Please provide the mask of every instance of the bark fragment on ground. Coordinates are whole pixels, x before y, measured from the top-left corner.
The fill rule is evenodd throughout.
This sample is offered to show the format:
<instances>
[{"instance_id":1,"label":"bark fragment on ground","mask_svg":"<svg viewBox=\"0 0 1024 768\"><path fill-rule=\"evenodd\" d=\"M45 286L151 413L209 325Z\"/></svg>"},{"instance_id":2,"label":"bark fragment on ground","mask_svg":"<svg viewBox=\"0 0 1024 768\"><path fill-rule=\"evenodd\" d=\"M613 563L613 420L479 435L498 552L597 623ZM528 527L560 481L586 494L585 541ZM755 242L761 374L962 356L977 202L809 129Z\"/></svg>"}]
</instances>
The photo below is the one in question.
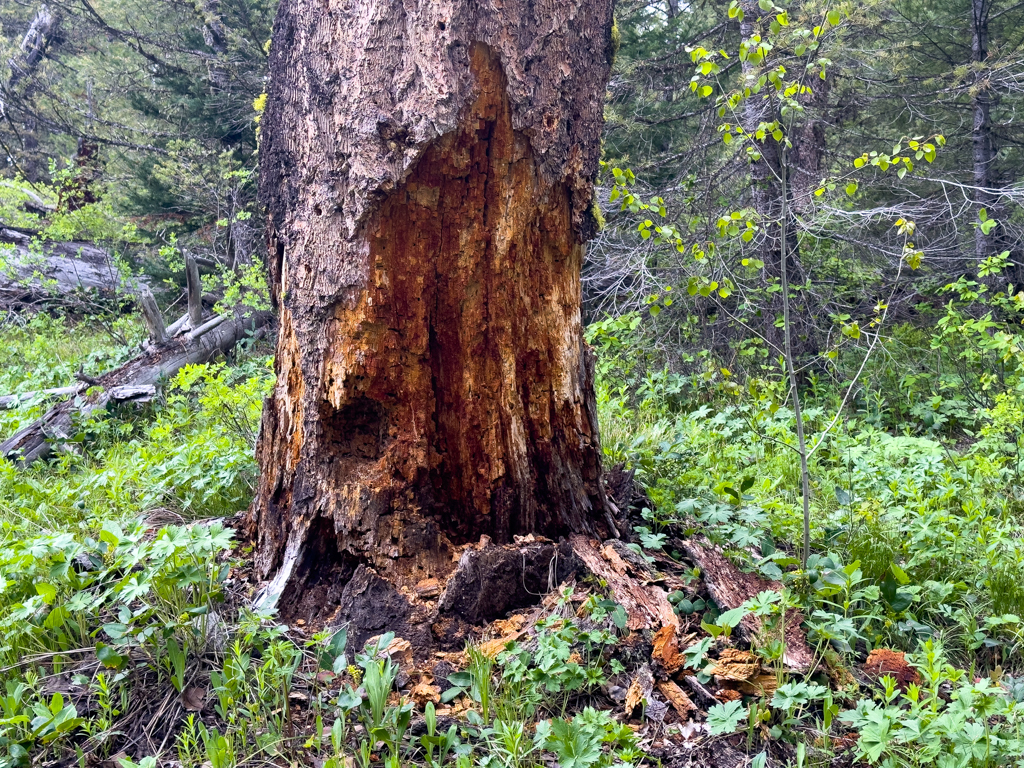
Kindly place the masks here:
<instances>
[{"instance_id":1,"label":"bark fragment on ground","mask_svg":"<svg viewBox=\"0 0 1024 768\"><path fill-rule=\"evenodd\" d=\"M621 542L607 542L603 545L584 535L574 534L569 539L573 550L590 572L607 583L614 599L623 606L628 616L627 625L630 630L657 629L666 625L678 626L678 620L663 588L645 582L650 576L638 562L628 562Z\"/></svg>"},{"instance_id":2,"label":"bark fragment on ground","mask_svg":"<svg viewBox=\"0 0 1024 768\"><path fill-rule=\"evenodd\" d=\"M766 579L754 573L743 572L715 546L702 536L696 536L678 542L689 557L701 570L701 577L716 604L723 610L735 609L762 591L782 592L783 588L781 584ZM785 617L784 639L786 648L783 658L784 665L794 672L805 673L811 670L816 662L801 625L804 620L803 614L795 609L789 609ZM764 625L759 617L747 614L736 629L749 643L754 641L764 632Z\"/></svg>"},{"instance_id":3,"label":"bark fragment on ground","mask_svg":"<svg viewBox=\"0 0 1024 768\"><path fill-rule=\"evenodd\" d=\"M693 714L699 711L697 707L683 690L673 681L668 680L666 681L660 681L655 685L659 691L682 719L687 719Z\"/></svg>"}]
</instances>

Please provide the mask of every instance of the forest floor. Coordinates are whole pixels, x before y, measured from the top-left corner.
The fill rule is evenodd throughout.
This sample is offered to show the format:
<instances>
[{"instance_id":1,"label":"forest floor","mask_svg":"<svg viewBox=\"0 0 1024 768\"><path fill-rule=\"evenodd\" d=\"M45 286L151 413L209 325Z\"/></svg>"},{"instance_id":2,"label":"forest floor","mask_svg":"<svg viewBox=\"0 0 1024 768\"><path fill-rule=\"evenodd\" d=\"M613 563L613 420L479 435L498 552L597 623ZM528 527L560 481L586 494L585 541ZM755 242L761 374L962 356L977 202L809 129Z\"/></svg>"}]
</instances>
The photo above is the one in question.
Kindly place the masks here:
<instances>
[{"instance_id":1,"label":"forest floor","mask_svg":"<svg viewBox=\"0 0 1024 768\"><path fill-rule=\"evenodd\" d=\"M814 459L813 554L801 566L799 484L790 413L735 399L685 399L669 374L649 373L647 388L625 387L605 366L598 392L610 494L631 524L622 541L565 541L567 561L542 575L533 597L467 628L459 646L425 648L391 632L358 639L327 618L283 622L254 610L249 545L233 530L252 495L256 472L252 455L261 404L272 377L268 343L244 344L229 361L186 367L152 401L84 420L61 451L28 468L0 461L0 666L4 680L0 726L0 765L170 765L221 768L243 765L527 767L840 765L1019 766L1024 749L1024 597L1021 486L1005 456L982 439L957 449L953 439L920 430L899 434L856 414L829 433L826 407L807 409L812 434L826 437ZM67 386L80 370L93 377L129 358L144 334L133 319L71 318L44 314L6 317L0 329L0 395ZM0 433L4 438L43 412L43 396L31 396L0 412ZM422 584L410 596L428 610L440 600L445 585ZM505 549L519 558L559 545L530 537Z\"/></svg>"}]
</instances>

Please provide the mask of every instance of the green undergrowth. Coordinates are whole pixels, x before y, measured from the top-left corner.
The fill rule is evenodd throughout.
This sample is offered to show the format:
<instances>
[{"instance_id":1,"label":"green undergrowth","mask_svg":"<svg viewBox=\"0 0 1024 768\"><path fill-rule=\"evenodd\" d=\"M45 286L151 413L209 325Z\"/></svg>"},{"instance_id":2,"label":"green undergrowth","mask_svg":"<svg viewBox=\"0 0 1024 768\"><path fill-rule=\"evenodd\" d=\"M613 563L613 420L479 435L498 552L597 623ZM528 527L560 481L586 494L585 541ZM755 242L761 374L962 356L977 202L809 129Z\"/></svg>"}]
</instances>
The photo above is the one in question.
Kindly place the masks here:
<instances>
[{"instance_id":1,"label":"green undergrowth","mask_svg":"<svg viewBox=\"0 0 1024 768\"><path fill-rule=\"evenodd\" d=\"M218 518L242 510L251 499L256 469L252 453L261 405L273 377L266 351L243 347L233 360L185 368L142 410L122 409L79 424L69 447L27 469L0 462L0 708L0 768L58 759L84 765L111 758L122 768L172 762L195 768L270 764L321 764L326 767L532 768L557 762L562 768L656 765L648 750L653 698L628 715L610 696L629 687L647 653L605 584L586 583L561 595L528 631L494 657L470 647L434 704L414 707L401 669L384 652L388 634L364 648L348 648L344 631L309 635L246 609L246 565ZM805 569L796 554L801 516L792 416L769 377L732 388L727 377L632 371L624 359L643 355L591 332L601 356L597 392L606 460L631 467L649 499L638 508L632 546L640 556L674 567L688 586L669 595L681 621L693 634L682 651L687 672L713 687L712 665L729 650L747 649L776 680L777 691L710 706L688 723L665 725L664 738L694 741L706 750L725 737L756 765L830 765L836 758L889 766L1019 766L1024 752L1023 586L1018 458L1001 433L979 426L964 445L922 421L900 431L852 408L834 423L828 393L806 409L812 446L812 555ZM131 356L141 333L131 321L64 320L42 315L2 328L5 394L70 384L80 368L93 375ZM683 538L705 534L740 565L779 583L736 609L716 606L681 551ZM850 675L874 648L901 649L917 671L914 683L857 684ZM824 664L803 676L785 672L783 627L790 607L801 609L809 641ZM5 436L42 411L43 402L32 400L0 415ZM741 644L733 631L751 613L766 630ZM994 411L970 416L990 424L1012 416Z\"/></svg>"},{"instance_id":2,"label":"green undergrowth","mask_svg":"<svg viewBox=\"0 0 1024 768\"><path fill-rule=\"evenodd\" d=\"M267 764L320 764L329 768L409 765L508 768L533 768L554 760L570 768L636 765L645 758L633 729L610 713L590 706L602 685L625 668L617 658L626 623L607 599L589 598L582 603L568 591L520 642L509 643L496 659L470 646L458 671L445 680L447 692L419 710L397 691L400 676L414 671L384 654L395 635L388 632L361 648L348 648L345 628L307 636L238 605L230 555L233 534L218 522L154 528L140 522L132 525L104 524L95 537L64 533L27 538L0 550L0 581L8 608L0 625L0 656L5 682L0 702L0 765L14 767L57 757L83 763L114 758L122 768L171 762L191 768ZM142 739L163 740L163 751ZM414 714L421 725L414 734L410 727ZM161 701L173 708L162 717Z\"/></svg>"},{"instance_id":3,"label":"green undergrowth","mask_svg":"<svg viewBox=\"0 0 1024 768\"><path fill-rule=\"evenodd\" d=\"M31 393L46 389L75 385L77 371L93 376L117 366L131 357L133 345L142 340L142 327L133 317L95 318L77 322L62 316L40 313L28 316L11 313L5 317L0 314L0 395L22 395L25 401L19 408L0 410L0 433L4 438L44 413L43 397L33 397Z\"/></svg>"},{"instance_id":4,"label":"green undergrowth","mask_svg":"<svg viewBox=\"0 0 1024 768\"><path fill-rule=\"evenodd\" d=\"M931 428L924 419L900 421L901 429L886 428L856 406L836 411L836 390L812 388L803 410L810 455L812 557L805 571L797 558L802 522L799 463L793 415L778 381L766 375L740 384L706 360L702 372L683 375L636 365L637 325L622 319L591 327L591 339L604 351L597 395L605 457L632 467L651 501L643 513L651 534L665 540L701 531L747 566L784 583L801 596L813 632L845 651L883 646L915 651L923 640L938 639L962 668L1024 670L1024 543L1018 534L1024 517L1024 495L1019 451L1005 436L1006 404L1019 396L1012 388L990 408L973 408L971 439Z\"/></svg>"},{"instance_id":5,"label":"green undergrowth","mask_svg":"<svg viewBox=\"0 0 1024 768\"><path fill-rule=\"evenodd\" d=\"M104 521L122 522L153 513L180 515L183 519L228 515L248 506L256 476L253 448L262 402L272 380L271 359L264 351L248 351L244 344L230 366L222 362L187 367L165 384L157 401L141 408L127 407L76 423L76 431L52 458L24 469L9 461L0 461L0 522L5 540L82 525L89 529ZM123 332L112 335L107 324L90 319L76 324L39 314L24 325L10 324L0 332L0 345L6 358L2 373L5 393L29 392L74 383L77 370L95 376L134 356L139 332L133 323L119 318L113 324ZM0 412L0 433L5 438L43 413L47 405L42 396L29 397L21 407Z\"/></svg>"}]
</instances>

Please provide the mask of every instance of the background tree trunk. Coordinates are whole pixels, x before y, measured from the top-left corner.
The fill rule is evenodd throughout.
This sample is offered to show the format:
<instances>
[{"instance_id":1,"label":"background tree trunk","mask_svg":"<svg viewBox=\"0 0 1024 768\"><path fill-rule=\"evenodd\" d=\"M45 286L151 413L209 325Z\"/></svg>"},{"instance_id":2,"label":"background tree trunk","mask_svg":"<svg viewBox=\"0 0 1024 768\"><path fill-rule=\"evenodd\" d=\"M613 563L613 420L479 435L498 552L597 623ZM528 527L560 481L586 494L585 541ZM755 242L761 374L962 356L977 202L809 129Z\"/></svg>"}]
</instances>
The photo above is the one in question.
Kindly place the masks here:
<instances>
[{"instance_id":1,"label":"background tree trunk","mask_svg":"<svg viewBox=\"0 0 1024 768\"><path fill-rule=\"evenodd\" d=\"M603 96L611 59L612 0L402 3L397 0L372 0L327 6L307 0L284 0L275 23L267 110L263 119L261 194L269 209L271 274L280 313L276 388L266 404L258 450L262 482L250 516L260 576L270 578L267 597L285 612L316 584L345 585L357 568L372 568L394 585L407 586L451 573L457 546L486 535L501 543L520 533L613 532L600 480L600 457L590 355L582 339L579 284L584 242L593 232L592 186L598 165Z\"/></svg>"}]
</instances>

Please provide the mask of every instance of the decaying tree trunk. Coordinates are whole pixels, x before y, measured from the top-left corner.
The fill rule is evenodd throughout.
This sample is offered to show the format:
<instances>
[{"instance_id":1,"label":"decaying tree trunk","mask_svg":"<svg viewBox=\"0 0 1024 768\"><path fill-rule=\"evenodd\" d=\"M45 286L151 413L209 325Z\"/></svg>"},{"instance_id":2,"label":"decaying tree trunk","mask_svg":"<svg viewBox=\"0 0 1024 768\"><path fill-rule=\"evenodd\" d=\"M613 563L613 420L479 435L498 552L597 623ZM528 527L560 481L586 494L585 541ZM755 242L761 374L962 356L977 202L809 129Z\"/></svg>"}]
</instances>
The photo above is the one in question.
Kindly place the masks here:
<instances>
[{"instance_id":1,"label":"decaying tree trunk","mask_svg":"<svg viewBox=\"0 0 1024 768\"><path fill-rule=\"evenodd\" d=\"M346 583L357 569L371 568L396 587L449 575L457 547L485 535L500 543L518 534L611 533L602 487L591 356L581 337L580 274L584 242L593 231L592 186L598 165L603 96L611 59L611 0L404 3L391 0L326 5L310 0L284 0L272 35L271 82L261 141L261 196L269 208L271 277L280 312L276 387L265 408L258 451L262 482L250 516L259 574L270 582L265 602L280 602L283 611L316 583Z\"/></svg>"},{"instance_id":2,"label":"decaying tree trunk","mask_svg":"<svg viewBox=\"0 0 1024 768\"><path fill-rule=\"evenodd\" d=\"M21 138L22 147L30 152L29 162L18 169L33 183L44 172L42 160L36 155L35 118L24 114L19 107L24 95L23 81L27 80L42 62L50 48L60 36L60 13L41 3L15 55L8 60L9 76L6 81L0 81L0 120L13 123L23 121L24 132Z\"/></svg>"}]
</instances>

